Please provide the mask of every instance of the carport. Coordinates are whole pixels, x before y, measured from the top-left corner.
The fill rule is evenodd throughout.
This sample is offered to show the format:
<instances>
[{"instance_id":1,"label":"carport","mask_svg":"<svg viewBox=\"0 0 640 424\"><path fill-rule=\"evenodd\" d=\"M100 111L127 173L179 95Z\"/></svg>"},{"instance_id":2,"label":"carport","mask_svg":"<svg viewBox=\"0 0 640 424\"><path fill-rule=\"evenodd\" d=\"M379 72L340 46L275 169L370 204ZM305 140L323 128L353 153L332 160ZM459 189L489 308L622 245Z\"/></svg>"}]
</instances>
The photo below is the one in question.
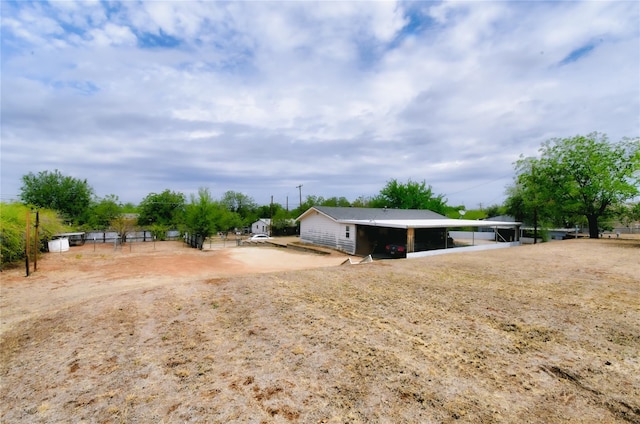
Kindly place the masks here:
<instances>
[{"instance_id":1,"label":"carport","mask_svg":"<svg viewBox=\"0 0 640 424\"><path fill-rule=\"evenodd\" d=\"M430 252L442 252L463 244L468 247L477 247L474 238L483 239L483 244L494 242L495 245L519 244L519 230L520 223L504 221L450 219L433 211L378 208L359 208L312 206L297 219L300 223L300 241L339 250L351 254L366 256L372 254L384 254L386 245L400 245L408 257L423 256ZM452 229L467 229L492 228L490 232L465 232L463 237L460 231L453 234ZM461 239L470 238L462 244L457 239Z\"/></svg>"},{"instance_id":2,"label":"carport","mask_svg":"<svg viewBox=\"0 0 640 424\"><path fill-rule=\"evenodd\" d=\"M457 245L449 235L451 230L466 228L493 228L492 238L495 243L519 244L519 222L507 222L457 219L433 219L401 220L341 220L341 223L355 225L357 229L356 244L356 254L363 255L382 253L386 244L401 244L406 246L407 257L424 256L418 253L436 250L450 249ZM469 239L465 239L466 247L479 245L480 240L476 240L476 231L467 231ZM516 235L506 239L504 235L504 228L514 229L508 233Z\"/></svg>"}]
</instances>

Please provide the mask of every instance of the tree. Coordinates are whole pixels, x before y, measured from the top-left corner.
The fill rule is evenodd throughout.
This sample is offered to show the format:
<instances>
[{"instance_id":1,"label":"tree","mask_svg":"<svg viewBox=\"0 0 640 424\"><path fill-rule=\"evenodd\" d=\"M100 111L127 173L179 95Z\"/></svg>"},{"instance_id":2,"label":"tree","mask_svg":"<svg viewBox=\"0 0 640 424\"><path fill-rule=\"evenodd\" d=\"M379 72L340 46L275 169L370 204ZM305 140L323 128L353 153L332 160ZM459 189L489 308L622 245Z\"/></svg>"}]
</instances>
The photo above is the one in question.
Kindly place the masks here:
<instances>
[{"instance_id":1,"label":"tree","mask_svg":"<svg viewBox=\"0 0 640 424\"><path fill-rule=\"evenodd\" d=\"M228 191L224 193L220 203L229 211L237 214L245 221L251 221L255 216L257 205L251 197L235 191ZM249 224L251 222L244 222L245 224Z\"/></svg>"},{"instance_id":2,"label":"tree","mask_svg":"<svg viewBox=\"0 0 640 424\"><path fill-rule=\"evenodd\" d=\"M354 200L351 204L352 207L362 208L366 208L371 207L372 199L371 197L365 196L360 196Z\"/></svg>"},{"instance_id":3,"label":"tree","mask_svg":"<svg viewBox=\"0 0 640 424\"><path fill-rule=\"evenodd\" d=\"M32 214L31 223L33 233L35 221L34 219L35 213L28 206L18 203L0 203L0 261L2 268L10 264L14 264L25 259L26 251L26 214ZM39 217L38 238L43 242L52 238L55 234L68 231L69 229L63 225L56 212L52 210L39 209ZM37 246L36 250L42 250L44 243L41 246Z\"/></svg>"},{"instance_id":4,"label":"tree","mask_svg":"<svg viewBox=\"0 0 640 424\"><path fill-rule=\"evenodd\" d=\"M36 175L32 173L27 174L22 177L23 184L21 188L20 198L26 204L42 208L46 208L56 210L66 219L75 223L82 223L87 211L90 206L93 195L93 189L88 185L87 180L82 180L62 175L57 169L53 172L45 171L40 172Z\"/></svg>"},{"instance_id":5,"label":"tree","mask_svg":"<svg viewBox=\"0 0 640 424\"><path fill-rule=\"evenodd\" d=\"M283 235L287 233L287 229L295 225L286 210L280 209L273 214L271 222L271 228L272 234L279 235Z\"/></svg>"},{"instance_id":6,"label":"tree","mask_svg":"<svg viewBox=\"0 0 640 424\"><path fill-rule=\"evenodd\" d=\"M214 221L216 229L222 231L226 231L233 230L237 228L242 228L245 224L246 219L243 219L238 213L229 211L221 202L214 202Z\"/></svg>"},{"instance_id":7,"label":"tree","mask_svg":"<svg viewBox=\"0 0 640 424\"><path fill-rule=\"evenodd\" d=\"M127 217L123 215L119 215L110 221L110 228L117 233L120 238L122 243L126 243L127 235L135 230L136 224L136 219Z\"/></svg>"},{"instance_id":8,"label":"tree","mask_svg":"<svg viewBox=\"0 0 640 424\"><path fill-rule=\"evenodd\" d=\"M350 207L351 203L344 197L337 197L333 196L335 197L328 198L324 200L321 204L321 206L342 207Z\"/></svg>"},{"instance_id":9,"label":"tree","mask_svg":"<svg viewBox=\"0 0 640 424\"><path fill-rule=\"evenodd\" d=\"M638 187L640 180L640 139L624 139L617 143L610 143L605 135L595 132L587 135L561 139L557 138L546 141L541 145L539 158L521 158L516 164L516 183L514 195L519 196L523 213L534 217L540 213L548 215L554 223L565 223L574 222L584 217L588 223L590 238L599 238L599 220L611 214L619 204L639 194Z\"/></svg>"},{"instance_id":10,"label":"tree","mask_svg":"<svg viewBox=\"0 0 640 424\"><path fill-rule=\"evenodd\" d=\"M122 205L121 206L121 212L124 213L138 213L138 211L139 211L137 206L131 202L128 202Z\"/></svg>"},{"instance_id":11,"label":"tree","mask_svg":"<svg viewBox=\"0 0 640 424\"><path fill-rule=\"evenodd\" d=\"M314 206L318 206L322 205L325 200L322 196L307 195L303 202L298 208L294 209L294 214L296 217L299 216L310 208Z\"/></svg>"},{"instance_id":12,"label":"tree","mask_svg":"<svg viewBox=\"0 0 640 424\"><path fill-rule=\"evenodd\" d=\"M284 206L278 203L273 203L271 204L258 206L255 211L255 215L253 220L246 224L250 224L261 218L275 218L276 216L283 217L287 219L295 215L295 211L290 212L286 210Z\"/></svg>"},{"instance_id":13,"label":"tree","mask_svg":"<svg viewBox=\"0 0 640 424\"><path fill-rule=\"evenodd\" d=\"M507 189L508 198L505 202L505 207L507 212L515 217L516 220L531 223L534 228L533 238L536 245L538 238L538 230L540 226L540 222L548 222L554 217L554 196L543 195L543 189L546 188L545 178L540 172L536 171L536 164L529 160L524 160L519 163L520 168L520 172L516 179L515 184Z\"/></svg>"},{"instance_id":14,"label":"tree","mask_svg":"<svg viewBox=\"0 0 640 424\"><path fill-rule=\"evenodd\" d=\"M507 187L506 191L507 197L504 204L507 213L513 216L518 221L533 222L529 215L529 209L525 202L526 195L521 184L515 183L514 185Z\"/></svg>"},{"instance_id":15,"label":"tree","mask_svg":"<svg viewBox=\"0 0 640 424\"><path fill-rule=\"evenodd\" d=\"M633 228L635 223L640 222L640 202L635 202L637 203L632 203L620 205L616 212L616 219L623 225L628 228L630 232L633 232Z\"/></svg>"},{"instance_id":16,"label":"tree","mask_svg":"<svg viewBox=\"0 0 640 424\"><path fill-rule=\"evenodd\" d=\"M189 232L198 239L198 248L202 249L202 244L206 238L217 232L216 219L217 217L216 204L207 188L200 188L198 191L198 197L192 194L190 203L186 207L185 225Z\"/></svg>"},{"instance_id":17,"label":"tree","mask_svg":"<svg viewBox=\"0 0 640 424\"><path fill-rule=\"evenodd\" d=\"M151 193L144 198L139 206L139 211L138 224L142 226L152 225L158 228L171 229L177 228L184 221L185 209L185 198L184 194L178 192L174 192L167 189L161 193Z\"/></svg>"},{"instance_id":18,"label":"tree","mask_svg":"<svg viewBox=\"0 0 640 424\"><path fill-rule=\"evenodd\" d=\"M489 206L484 209L487 218L496 217L504 214L506 209L502 206L497 204L494 204Z\"/></svg>"},{"instance_id":19,"label":"tree","mask_svg":"<svg viewBox=\"0 0 640 424\"><path fill-rule=\"evenodd\" d=\"M86 228L87 227L94 230L108 228L112 220L118 217L123 212L117 196L113 195L109 195L104 198L93 202L87 213L87 216L84 220Z\"/></svg>"},{"instance_id":20,"label":"tree","mask_svg":"<svg viewBox=\"0 0 640 424\"><path fill-rule=\"evenodd\" d=\"M425 180L419 183L410 180L405 184L400 183L395 179L391 179L385 186L377 197L372 200L372 207L384 207L402 209L427 209L444 215L447 209L446 200L442 194L438 195L434 195L432 187L426 185Z\"/></svg>"},{"instance_id":21,"label":"tree","mask_svg":"<svg viewBox=\"0 0 640 424\"><path fill-rule=\"evenodd\" d=\"M640 222L640 202L636 202L634 205L630 206L629 213L629 217L630 221L635 222Z\"/></svg>"}]
</instances>

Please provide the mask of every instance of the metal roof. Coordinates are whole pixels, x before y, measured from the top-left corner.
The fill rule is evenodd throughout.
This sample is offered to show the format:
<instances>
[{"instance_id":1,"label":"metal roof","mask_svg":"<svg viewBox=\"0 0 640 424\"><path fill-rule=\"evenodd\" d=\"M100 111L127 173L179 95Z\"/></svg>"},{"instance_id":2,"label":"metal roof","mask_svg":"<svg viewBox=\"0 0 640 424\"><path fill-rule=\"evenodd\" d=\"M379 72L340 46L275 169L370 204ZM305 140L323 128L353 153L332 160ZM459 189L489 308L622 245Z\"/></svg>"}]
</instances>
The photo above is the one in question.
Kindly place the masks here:
<instances>
[{"instance_id":1,"label":"metal roof","mask_svg":"<svg viewBox=\"0 0 640 424\"><path fill-rule=\"evenodd\" d=\"M418 220L441 219L447 219L444 216L429 210L403 209L377 208L332 207L322 206L314 206L302 214L297 220L299 220L310 213L314 210L323 214L336 221L351 220Z\"/></svg>"},{"instance_id":2,"label":"metal roof","mask_svg":"<svg viewBox=\"0 0 640 424\"><path fill-rule=\"evenodd\" d=\"M300 220L314 211L321 213L337 222L344 224L365 225L370 226L396 228L447 228L470 227L506 227L510 228L522 224L519 222L451 219L429 210L399 209L365 208L313 206L296 219Z\"/></svg>"},{"instance_id":3,"label":"metal roof","mask_svg":"<svg viewBox=\"0 0 640 424\"><path fill-rule=\"evenodd\" d=\"M413 219L405 220L401 219L389 220L359 220L349 219L336 221L345 224L363 225L380 227L399 228L405 229L412 228L447 228L470 227L507 227L511 228L522 224L518 222L494 221L472 220L442 218L444 219Z\"/></svg>"}]
</instances>

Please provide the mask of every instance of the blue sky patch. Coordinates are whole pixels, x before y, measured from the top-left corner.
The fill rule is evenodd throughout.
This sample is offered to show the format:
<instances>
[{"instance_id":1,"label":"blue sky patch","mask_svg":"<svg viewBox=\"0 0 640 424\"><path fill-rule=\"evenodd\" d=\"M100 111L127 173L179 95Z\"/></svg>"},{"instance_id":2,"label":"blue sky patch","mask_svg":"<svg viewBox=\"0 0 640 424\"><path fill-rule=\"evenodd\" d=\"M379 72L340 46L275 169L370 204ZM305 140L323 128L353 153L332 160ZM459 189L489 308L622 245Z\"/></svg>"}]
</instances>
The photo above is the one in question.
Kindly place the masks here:
<instances>
[{"instance_id":1,"label":"blue sky patch","mask_svg":"<svg viewBox=\"0 0 640 424\"><path fill-rule=\"evenodd\" d=\"M181 40L175 37L169 35L160 30L158 34L150 33L149 32L139 33L136 34L138 41L138 46L142 48L167 48L169 49L178 47L182 44Z\"/></svg>"},{"instance_id":2,"label":"blue sky patch","mask_svg":"<svg viewBox=\"0 0 640 424\"><path fill-rule=\"evenodd\" d=\"M577 61L583 57L587 55L595 48L594 44L590 43L573 51L562 60L559 64L562 66Z\"/></svg>"},{"instance_id":3,"label":"blue sky patch","mask_svg":"<svg viewBox=\"0 0 640 424\"><path fill-rule=\"evenodd\" d=\"M423 10L427 7L434 5L430 3L426 6L420 2L417 5L411 5L404 10L404 17L407 22L400 32L397 35L388 45L388 50L392 50L401 44L406 38L414 36L419 36L426 31L433 28L436 24L434 20L428 15L428 10Z\"/></svg>"},{"instance_id":4,"label":"blue sky patch","mask_svg":"<svg viewBox=\"0 0 640 424\"><path fill-rule=\"evenodd\" d=\"M62 90L71 89L78 94L89 96L94 94L100 91L99 87L94 83L90 81L79 81L81 80L71 81L56 80L49 83L51 86L58 90Z\"/></svg>"}]
</instances>

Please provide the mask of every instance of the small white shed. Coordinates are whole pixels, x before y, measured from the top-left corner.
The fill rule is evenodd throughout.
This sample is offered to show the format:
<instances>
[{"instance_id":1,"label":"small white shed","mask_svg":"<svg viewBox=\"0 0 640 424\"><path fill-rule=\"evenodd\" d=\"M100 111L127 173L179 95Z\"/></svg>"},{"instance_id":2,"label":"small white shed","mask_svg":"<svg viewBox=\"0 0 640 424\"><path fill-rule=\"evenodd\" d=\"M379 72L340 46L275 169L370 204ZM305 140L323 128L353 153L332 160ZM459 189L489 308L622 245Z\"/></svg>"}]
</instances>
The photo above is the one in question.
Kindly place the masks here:
<instances>
[{"instance_id":1,"label":"small white shed","mask_svg":"<svg viewBox=\"0 0 640 424\"><path fill-rule=\"evenodd\" d=\"M251 233L256 234L265 234L270 235L271 233L271 219L267 218L262 218L252 224L251 227Z\"/></svg>"}]
</instances>

